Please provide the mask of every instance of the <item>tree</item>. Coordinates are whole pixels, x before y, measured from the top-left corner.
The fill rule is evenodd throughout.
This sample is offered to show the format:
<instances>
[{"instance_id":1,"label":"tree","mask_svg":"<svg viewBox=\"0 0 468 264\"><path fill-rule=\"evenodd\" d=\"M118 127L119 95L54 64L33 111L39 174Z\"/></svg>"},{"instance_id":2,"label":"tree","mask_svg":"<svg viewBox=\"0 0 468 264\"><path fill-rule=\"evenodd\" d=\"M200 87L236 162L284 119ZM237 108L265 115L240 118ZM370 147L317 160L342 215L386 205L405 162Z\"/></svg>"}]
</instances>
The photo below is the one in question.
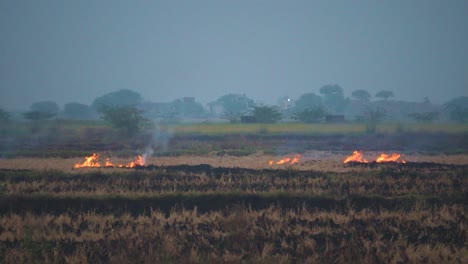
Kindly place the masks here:
<instances>
[{"instance_id":1,"label":"tree","mask_svg":"<svg viewBox=\"0 0 468 264\"><path fill-rule=\"evenodd\" d=\"M432 122L438 117L439 113L437 112L425 112L421 113L411 113L410 112L409 117L413 118L416 122L426 123L430 123Z\"/></svg>"},{"instance_id":2,"label":"tree","mask_svg":"<svg viewBox=\"0 0 468 264\"><path fill-rule=\"evenodd\" d=\"M238 113L234 113L230 112L231 113L223 113L225 114L221 117L228 120L231 124L235 124L240 123L242 115L243 114Z\"/></svg>"},{"instance_id":3,"label":"tree","mask_svg":"<svg viewBox=\"0 0 468 264\"><path fill-rule=\"evenodd\" d=\"M322 106L322 98L314 93L305 93L307 94L302 94L300 98L295 102L295 106L294 109L297 113L298 112L311 108L321 108Z\"/></svg>"},{"instance_id":4,"label":"tree","mask_svg":"<svg viewBox=\"0 0 468 264\"><path fill-rule=\"evenodd\" d=\"M366 126L366 132L369 133L374 133L376 130L377 124L379 123L385 118L386 114L385 110L381 108L377 107L373 108L369 108L364 111L362 115L356 117L357 122L364 122Z\"/></svg>"},{"instance_id":5,"label":"tree","mask_svg":"<svg viewBox=\"0 0 468 264\"><path fill-rule=\"evenodd\" d=\"M444 108L448 113L451 120L459 122L467 122L468 120L468 96L462 96L455 98L444 104Z\"/></svg>"},{"instance_id":6,"label":"tree","mask_svg":"<svg viewBox=\"0 0 468 264\"><path fill-rule=\"evenodd\" d=\"M10 113L1 108L0 109L0 120L1 122L5 122L10 120Z\"/></svg>"},{"instance_id":7,"label":"tree","mask_svg":"<svg viewBox=\"0 0 468 264\"><path fill-rule=\"evenodd\" d=\"M276 107L264 106L254 106L252 112L252 114L256 122L261 123L275 123L278 121L282 118L281 114Z\"/></svg>"},{"instance_id":8,"label":"tree","mask_svg":"<svg viewBox=\"0 0 468 264\"><path fill-rule=\"evenodd\" d=\"M73 103L68 103L64 105L64 110L63 114L65 118L75 119L79 119L84 120L89 119L92 117L90 107L87 105L79 103L71 102Z\"/></svg>"},{"instance_id":9,"label":"tree","mask_svg":"<svg viewBox=\"0 0 468 264\"><path fill-rule=\"evenodd\" d=\"M313 123L322 121L326 114L322 107L314 107L306 109L305 109L298 112L295 112L292 117L294 119L300 121L304 123Z\"/></svg>"},{"instance_id":10,"label":"tree","mask_svg":"<svg viewBox=\"0 0 468 264\"><path fill-rule=\"evenodd\" d=\"M324 94L324 104L328 111L333 113L336 114L342 114L346 106L346 100L344 97L344 93L342 88L338 85L326 85L320 88L320 94Z\"/></svg>"},{"instance_id":11,"label":"tree","mask_svg":"<svg viewBox=\"0 0 468 264\"><path fill-rule=\"evenodd\" d=\"M113 126L116 128L125 130L128 136L133 136L137 134L144 129L151 125L150 121L143 116L143 111L132 106L119 106L121 107L103 105L99 107L98 112L102 113L102 119L109 122Z\"/></svg>"},{"instance_id":12,"label":"tree","mask_svg":"<svg viewBox=\"0 0 468 264\"><path fill-rule=\"evenodd\" d=\"M108 93L96 98L92 103L92 107L97 110L102 106L116 106L114 107L129 106L134 107L142 103L142 98L140 94L134 91L126 89L122 89L120 90Z\"/></svg>"},{"instance_id":13,"label":"tree","mask_svg":"<svg viewBox=\"0 0 468 264\"><path fill-rule=\"evenodd\" d=\"M391 91L385 90L384 90L377 92L375 95L375 97L382 98L385 100L386 100L391 97L394 97L394 93Z\"/></svg>"},{"instance_id":14,"label":"tree","mask_svg":"<svg viewBox=\"0 0 468 264\"><path fill-rule=\"evenodd\" d=\"M224 110L224 114L241 114L249 109L255 105L253 100L249 98L244 94L245 95L233 94L228 94L219 98L217 101L223 106Z\"/></svg>"},{"instance_id":15,"label":"tree","mask_svg":"<svg viewBox=\"0 0 468 264\"><path fill-rule=\"evenodd\" d=\"M53 101L39 101L41 102L36 102L31 105L30 110L35 111L43 112L47 112L52 114L57 115L60 110L60 109L57 103Z\"/></svg>"},{"instance_id":16,"label":"tree","mask_svg":"<svg viewBox=\"0 0 468 264\"><path fill-rule=\"evenodd\" d=\"M369 92L366 90L360 89L358 90L354 90L351 95L351 96L360 101L366 101L366 102L370 100L371 96Z\"/></svg>"},{"instance_id":17,"label":"tree","mask_svg":"<svg viewBox=\"0 0 468 264\"><path fill-rule=\"evenodd\" d=\"M23 113L23 115L26 119L33 120L39 120L48 119L53 117L57 115L60 109L57 103L52 101L39 101L41 102L36 102L31 105L30 107L30 111Z\"/></svg>"},{"instance_id":18,"label":"tree","mask_svg":"<svg viewBox=\"0 0 468 264\"><path fill-rule=\"evenodd\" d=\"M36 121L43 120L51 118L55 116L55 114L47 112L33 111L29 111L22 114L25 119Z\"/></svg>"}]
</instances>

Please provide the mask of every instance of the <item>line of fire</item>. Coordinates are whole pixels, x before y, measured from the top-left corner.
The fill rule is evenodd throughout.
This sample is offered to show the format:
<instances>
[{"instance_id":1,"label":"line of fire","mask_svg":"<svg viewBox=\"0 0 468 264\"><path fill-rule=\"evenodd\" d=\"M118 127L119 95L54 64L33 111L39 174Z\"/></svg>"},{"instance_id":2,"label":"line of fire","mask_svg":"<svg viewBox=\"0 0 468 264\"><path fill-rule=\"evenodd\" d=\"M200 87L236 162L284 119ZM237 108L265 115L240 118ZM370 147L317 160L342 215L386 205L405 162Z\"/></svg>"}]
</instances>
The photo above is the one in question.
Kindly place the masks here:
<instances>
[{"instance_id":1,"label":"line of fire","mask_svg":"<svg viewBox=\"0 0 468 264\"><path fill-rule=\"evenodd\" d=\"M88 155L82 163L76 163L73 168L75 169L84 168L102 168L100 167L109 168L134 168L137 166L145 166L145 160L142 155L138 155L136 159L126 164L114 164L108 157L102 165L99 159L99 154L94 153L90 157ZM344 164L353 163L368 163L372 162L377 163L406 163L406 160L401 159L402 155L398 153L394 153L390 154L382 153L373 161L370 161L364 158L363 157L363 151L354 151L350 156L346 157L343 161ZM278 165L290 165L299 164L303 155L297 154L290 156L285 156L278 160L269 160L267 164L271 166Z\"/></svg>"}]
</instances>

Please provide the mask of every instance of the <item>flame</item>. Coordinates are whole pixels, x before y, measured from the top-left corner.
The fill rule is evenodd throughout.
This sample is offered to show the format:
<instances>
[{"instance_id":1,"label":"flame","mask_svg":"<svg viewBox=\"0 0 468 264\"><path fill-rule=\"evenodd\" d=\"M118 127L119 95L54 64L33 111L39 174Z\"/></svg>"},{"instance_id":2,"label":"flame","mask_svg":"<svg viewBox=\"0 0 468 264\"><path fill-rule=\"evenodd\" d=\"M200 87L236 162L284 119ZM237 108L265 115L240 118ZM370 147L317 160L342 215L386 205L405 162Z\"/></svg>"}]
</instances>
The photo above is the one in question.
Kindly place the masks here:
<instances>
[{"instance_id":1,"label":"flame","mask_svg":"<svg viewBox=\"0 0 468 264\"><path fill-rule=\"evenodd\" d=\"M105 163L105 167L115 167L115 165L111 162L109 158L107 158Z\"/></svg>"},{"instance_id":2,"label":"flame","mask_svg":"<svg viewBox=\"0 0 468 264\"><path fill-rule=\"evenodd\" d=\"M144 164L143 157L140 155L139 154L136 160L136 161L128 163L125 167L128 168L133 168L138 165L139 166L144 166Z\"/></svg>"},{"instance_id":3,"label":"flame","mask_svg":"<svg viewBox=\"0 0 468 264\"><path fill-rule=\"evenodd\" d=\"M302 155L298 154L291 160L290 164L293 164L298 163L301 157L301 156Z\"/></svg>"},{"instance_id":4,"label":"flame","mask_svg":"<svg viewBox=\"0 0 468 264\"><path fill-rule=\"evenodd\" d=\"M93 167L101 167L100 163L98 161L99 155L95 153L93 153L92 156L86 157L84 162L80 164L81 163L76 163L73 168Z\"/></svg>"},{"instance_id":5,"label":"flame","mask_svg":"<svg viewBox=\"0 0 468 264\"><path fill-rule=\"evenodd\" d=\"M139 155L138 155L137 159L125 165L120 164L116 165L111 162L109 158L106 159L105 163L105 167L114 168L116 167L121 168L133 168L137 166L143 166L145 163L143 156ZM98 160L99 159L99 155L95 153L94 153L89 157L85 157L85 161L82 163L78 163L74 165L74 168L95 167L101 167L101 165Z\"/></svg>"},{"instance_id":6,"label":"flame","mask_svg":"<svg viewBox=\"0 0 468 264\"><path fill-rule=\"evenodd\" d=\"M390 156L384 153L382 153L376 160L376 162L380 163L381 162L395 162L400 158L401 154L393 153Z\"/></svg>"},{"instance_id":7,"label":"flame","mask_svg":"<svg viewBox=\"0 0 468 264\"><path fill-rule=\"evenodd\" d=\"M287 163L292 159L289 157L284 157L284 158L276 162L277 165L279 165Z\"/></svg>"},{"instance_id":8,"label":"flame","mask_svg":"<svg viewBox=\"0 0 468 264\"><path fill-rule=\"evenodd\" d=\"M298 163L301 157L301 155L300 154L296 154L294 157L290 157L286 156L279 160L280 161L275 162L272 160L268 161L269 166L270 165L274 165L274 164L278 165L287 164L293 164Z\"/></svg>"},{"instance_id":9,"label":"flame","mask_svg":"<svg viewBox=\"0 0 468 264\"><path fill-rule=\"evenodd\" d=\"M397 162L406 163L406 161L404 160L398 161L401 156L401 154L397 153L392 153L391 155L385 154L387 153L383 153L374 161L378 163L391 162ZM361 151L354 151L353 154L344 159L343 163L354 162L367 163L370 162L362 158L363 155Z\"/></svg>"},{"instance_id":10,"label":"flame","mask_svg":"<svg viewBox=\"0 0 468 264\"><path fill-rule=\"evenodd\" d=\"M353 162L357 162L368 163L368 161L364 159L362 159L362 155L363 155L361 151L354 151L353 154L344 159L343 163Z\"/></svg>"}]
</instances>

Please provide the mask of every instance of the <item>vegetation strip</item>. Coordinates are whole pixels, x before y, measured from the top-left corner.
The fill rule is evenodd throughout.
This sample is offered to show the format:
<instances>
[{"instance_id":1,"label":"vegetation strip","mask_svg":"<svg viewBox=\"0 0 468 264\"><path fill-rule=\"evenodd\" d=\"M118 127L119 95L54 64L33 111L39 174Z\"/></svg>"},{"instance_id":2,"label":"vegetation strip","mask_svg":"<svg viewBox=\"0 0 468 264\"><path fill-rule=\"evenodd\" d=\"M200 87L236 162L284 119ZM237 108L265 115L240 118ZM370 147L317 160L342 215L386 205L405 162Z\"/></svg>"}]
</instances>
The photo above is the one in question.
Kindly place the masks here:
<instances>
[{"instance_id":1,"label":"vegetation strip","mask_svg":"<svg viewBox=\"0 0 468 264\"><path fill-rule=\"evenodd\" d=\"M145 196L106 195L84 196L39 194L29 195L4 195L0 197L0 213L17 212L33 212L37 213L46 212L62 213L69 211L98 211L104 213L121 213L128 212L134 214L138 214L155 209L159 209L165 212L176 206L192 209L196 207L201 211L221 210L227 207L241 204L250 206L255 209L260 209L275 205L284 208L295 208L303 205L328 210L340 210L350 205L359 211L364 208L393 210L400 209L408 209L419 203L429 202L433 204L460 204L467 205L467 196L453 196L442 198L431 196L426 197L418 196L410 196L387 198L379 196L352 196L340 199L301 194L281 193L250 194L242 193L215 193L211 194L203 193L174 193L176 194Z\"/></svg>"}]
</instances>

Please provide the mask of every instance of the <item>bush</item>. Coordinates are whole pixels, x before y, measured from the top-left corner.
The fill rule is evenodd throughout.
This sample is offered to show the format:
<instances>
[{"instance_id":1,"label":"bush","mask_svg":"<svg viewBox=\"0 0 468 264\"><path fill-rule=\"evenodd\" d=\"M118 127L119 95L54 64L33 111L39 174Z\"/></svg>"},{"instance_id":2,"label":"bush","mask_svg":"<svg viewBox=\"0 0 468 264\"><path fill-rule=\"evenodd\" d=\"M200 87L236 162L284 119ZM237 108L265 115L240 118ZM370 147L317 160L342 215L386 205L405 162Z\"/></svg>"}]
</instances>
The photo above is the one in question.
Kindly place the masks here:
<instances>
[{"instance_id":1,"label":"bush","mask_svg":"<svg viewBox=\"0 0 468 264\"><path fill-rule=\"evenodd\" d=\"M257 123L275 123L280 120L281 120L282 117L280 112L274 107L264 106L255 106L252 111L252 115L253 115Z\"/></svg>"},{"instance_id":2,"label":"bush","mask_svg":"<svg viewBox=\"0 0 468 264\"><path fill-rule=\"evenodd\" d=\"M146 128L147 128L152 124L149 120L143 117L143 111L131 106L113 107L115 106L106 106L102 105L98 110L102 115L102 119L109 122L113 126L116 128L125 130L128 136L132 136L137 134Z\"/></svg>"},{"instance_id":3,"label":"bush","mask_svg":"<svg viewBox=\"0 0 468 264\"><path fill-rule=\"evenodd\" d=\"M377 107L378 108L370 108L365 111L362 115L356 117L356 121L365 123L366 127L366 132L368 133L372 133L376 132L377 124L381 122L385 117L386 115L385 110Z\"/></svg>"},{"instance_id":4,"label":"bush","mask_svg":"<svg viewBox=\"0 0 468 264\"><path fill-rule=\"evenodd\" d=\"M0 121L9 121L10 119L10 113L6 111L1 108L0 109Z\"/></svg>"},{"instance_id":5,"label":"bush","mask_svg":"<svg viewBox=\"0 0 468 264\"><path fill-rule=\"evenodd\" d=\"M449 114L451 119L454 121L460 122L462 123L468 121L468 96L462 96L453 99L445 104L444 106L446 110L447 110Z\"/></svg>"},{"instance_id":6,"label":"bush","mask_svg":"<svg viewBox=\"0 0 468 264\"><path fill-rule=\"evenodd\" d=\"M295 120L305 123L314 123L322 121L326 114L326 112L320 107L316 107L314 108L310 108L294 113L292 117Z\"/></svg>"},{"instance_id":7,"label":"bush","mask_svg":"<svg viewBox=\"0 0 468 264\"><path fill-rule=\"evenodd\" d=\"M412 113L408 115L417 122L426 123L430 123L432 122L438 117L439 113L437 112L425 112L421 113Z\"/></svg>"}]
</instances>

